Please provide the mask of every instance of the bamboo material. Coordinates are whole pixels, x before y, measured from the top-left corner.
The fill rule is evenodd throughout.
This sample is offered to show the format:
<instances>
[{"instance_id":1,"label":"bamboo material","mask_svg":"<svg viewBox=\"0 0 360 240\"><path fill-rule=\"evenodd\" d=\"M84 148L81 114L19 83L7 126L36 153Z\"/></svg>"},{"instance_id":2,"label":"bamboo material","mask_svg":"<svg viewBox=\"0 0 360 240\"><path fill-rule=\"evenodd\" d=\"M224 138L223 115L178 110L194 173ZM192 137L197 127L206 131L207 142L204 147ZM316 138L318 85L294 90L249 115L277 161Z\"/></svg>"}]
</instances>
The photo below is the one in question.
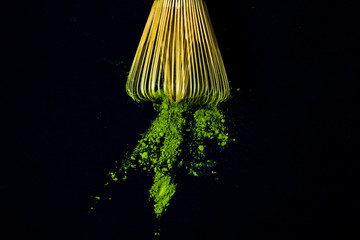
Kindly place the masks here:
<instances>
[{"instance_id":1,"label":"bamboo material","mask_svg":"<svg viewBox=\"0 0 360 240\"><path fill-rule=\"evenodd\" d=\"M187 101L191 102L212 103L226 100L230 94L230 89L224 65L215 35L205 3L201 0L155 0L148 19L137 50L128 78L126 86L127 93L136 101L143 100L148 100L153 101L164 94L173 102Z\"/></svg>"}]
</instances>

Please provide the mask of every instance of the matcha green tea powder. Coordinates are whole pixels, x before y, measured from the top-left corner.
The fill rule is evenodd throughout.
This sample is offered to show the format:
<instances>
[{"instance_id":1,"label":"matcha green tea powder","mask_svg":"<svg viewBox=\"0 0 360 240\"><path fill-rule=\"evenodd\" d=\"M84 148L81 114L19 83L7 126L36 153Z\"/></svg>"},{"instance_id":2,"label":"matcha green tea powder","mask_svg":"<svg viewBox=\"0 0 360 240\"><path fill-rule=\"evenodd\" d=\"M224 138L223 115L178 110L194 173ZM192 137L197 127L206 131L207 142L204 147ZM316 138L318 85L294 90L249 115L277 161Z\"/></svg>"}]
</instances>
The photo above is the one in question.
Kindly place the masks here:
<instances>
[{"instance_id":1,"label":"matcha green tea powder","mask_svg":"<svg viewBox=\"0 0 360 240\"><path fill-rule=\"evenodd\" d=\"M225 115L219 111L215 105L202 108L194 109L186 103L174 103L164 99L161 104L154 104L159 113L157 118L153 120L147 132L143 134L136 147L130 155L121 162L121 164L108 174L110 181L126 180L128 172L133 169L152 174L154 182L149 192L149 197L154 203L154 210L156 217L160 217L164 212L176 190L177 184L175 180L176 172L182 169L195 176L200 176L204 174L215 174L215 171L207 172L204 166L215 165L215 161L207 159L205 153L207 142L215 142L220 149L225 147L230 140L225 123ZM190 154L189 158L184 159L182 154L183 150ZM190 142L183 142L185 138Z\"/></svg>"}]
</instances>

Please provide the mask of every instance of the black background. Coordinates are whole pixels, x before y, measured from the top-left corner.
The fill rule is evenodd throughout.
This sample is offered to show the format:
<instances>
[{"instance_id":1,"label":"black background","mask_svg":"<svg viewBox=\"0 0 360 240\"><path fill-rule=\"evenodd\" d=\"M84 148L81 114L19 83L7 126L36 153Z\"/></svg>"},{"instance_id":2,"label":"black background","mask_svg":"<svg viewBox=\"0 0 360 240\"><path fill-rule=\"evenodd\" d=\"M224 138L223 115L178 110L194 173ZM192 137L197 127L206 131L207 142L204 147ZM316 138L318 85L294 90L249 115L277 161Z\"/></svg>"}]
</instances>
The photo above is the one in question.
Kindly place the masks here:
<instances>
[{"instance_id":1,"label":"black background","mask_svg":"<svg viewBox=\"0 0 360 240\"><path fill-rule=\"evenodd\" d=\"M229 127L237 141L218 156L220 181L191 177L182 179L168 211L157 226L161 228L160 239L322 239L330 237L338 239L355 239L355 227L359 227L355 207L358 200L355 189L356 160L355 147L358 137L355 116L358 110L356 102L358 82L354 72L359 68L358 25L356 8L343 1L278 0L260 1L255 0L227 1L207 1L207 2L232 87L241 91L233 91L234 98L221 105L233 122ZM151 204L146 202L151 179L140 174L131 176L129 181L112 187L113 201L102 201L91 215L87 213L90 206L90 196L102 191L106 173L112 168L115 160L121 160L126 150L131 150L156 114L149 103L135 103L125 93L126 75L130 67L152 3L150 0L28 1L13 1L6 9L2 54L5 63L1 80L1 143L0 194L1 239L18 239L25 236L41 239L152 239L156 223L153 217Z\"/></svg>"}]
</instances>

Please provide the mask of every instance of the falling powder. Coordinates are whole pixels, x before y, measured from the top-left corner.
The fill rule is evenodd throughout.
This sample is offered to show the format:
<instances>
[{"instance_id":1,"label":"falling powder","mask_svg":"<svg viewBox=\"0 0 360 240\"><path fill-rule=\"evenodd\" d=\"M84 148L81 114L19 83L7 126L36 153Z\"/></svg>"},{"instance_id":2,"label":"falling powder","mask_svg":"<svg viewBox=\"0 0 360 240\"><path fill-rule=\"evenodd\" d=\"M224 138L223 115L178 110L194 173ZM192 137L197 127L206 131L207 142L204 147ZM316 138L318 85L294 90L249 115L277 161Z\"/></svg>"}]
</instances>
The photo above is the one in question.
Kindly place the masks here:
<instances>
[{"instance_id":1,"label":"falling powder","mask_svg":"<svg viewBox=\"0 0 360 240\"><path fill-rule=\"evenodd\" d=\"M120 163L116 165L114 169L108 173L109 181L104 185L109 185L109 182L117 182L119 179L126 180L128 176L128 171L132 169L145 172L153 176L153 184L149 191L149 200L153 201L154 205L154 213L158 219L162 216L176 190L176 173L182 169L194 176L216 174L214 168L216 161L207 159L205 154L208 143L213 147L214 143L218 145L219 149L223 149L229 142L234 140L229 137L225 123L225 116L215 105L197 106L185 102L174 103L164 98L160 103L154 103L154 107L158 112L157 118L153 120L147 132L143 134L133 152ZM95 197L96 201L101 198Z\"/></svg>"}]
</instances>

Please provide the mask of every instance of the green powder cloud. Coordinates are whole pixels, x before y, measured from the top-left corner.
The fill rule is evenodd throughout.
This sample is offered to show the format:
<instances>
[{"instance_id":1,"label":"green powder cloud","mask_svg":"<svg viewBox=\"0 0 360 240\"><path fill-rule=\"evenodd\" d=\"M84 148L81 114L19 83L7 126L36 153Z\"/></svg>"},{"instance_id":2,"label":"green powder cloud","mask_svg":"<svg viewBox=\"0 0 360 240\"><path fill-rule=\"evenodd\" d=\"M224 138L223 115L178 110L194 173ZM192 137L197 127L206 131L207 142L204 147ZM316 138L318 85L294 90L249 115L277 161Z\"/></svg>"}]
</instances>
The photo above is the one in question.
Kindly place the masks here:
<instances>
[{"instance_id":1,"label":"green powder cloud","mask_svg":"<svg viewBox=\"0 0 360 240\"><path fill-rule=\"evenodd\" d=\"M151 123L150 127L141 137L132 153L127 157L111 171L108 173L109 181L105 185L120 180L118 179L127 180L129 170L138 170L152 175L153 179L153 184L149 191L149 200L153 202L155 215L158 219L164 214L176 190L176 174L180 171L185 171L189 174L196 176L216 174L215 167L217 161L208 159L206 155L207 148L217 146L221 150L234 140L229 137L228 130L225 124L225 115L218 109L216 105L196 106L185 102L177 103L172 103L165 98L161 103L154 103L154 107L158 112L158 116ZM101 198L95 197L96 201Z\"/></svg>"}]
</instances>

